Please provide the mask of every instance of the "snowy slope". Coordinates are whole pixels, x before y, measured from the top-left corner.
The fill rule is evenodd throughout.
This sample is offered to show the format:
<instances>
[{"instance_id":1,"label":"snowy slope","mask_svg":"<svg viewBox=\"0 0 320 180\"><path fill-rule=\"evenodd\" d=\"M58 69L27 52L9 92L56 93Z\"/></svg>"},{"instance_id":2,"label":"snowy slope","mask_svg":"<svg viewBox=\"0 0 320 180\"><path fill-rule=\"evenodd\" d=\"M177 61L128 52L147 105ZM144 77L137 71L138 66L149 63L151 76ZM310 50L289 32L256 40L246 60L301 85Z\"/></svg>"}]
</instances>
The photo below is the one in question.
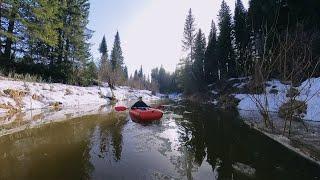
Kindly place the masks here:
<instances>
[{"instance_id":1,"label":"snowy slope","mask_svg":"<svg viewBox=\"0 0 320 180\"><path fill-rule=\"evenodd\" d=\"M253 95L245 94L235 94L235 97L241 100L237 108L241 110L247 110L252 111L258 110L256 103L256 99L265 104L267 98L267 103L269 111L274 112L278 112L280 106L288 100L286 96L287 92L291 86L283 84L277 80L275 80L266 82L271 86L267 87L267 95L261 94L257 95L257 94ZM312 78L303 82L298 88L300 94L297 98L297 100L306 101L307 103L307 112L304 118L305 120L320 121L320 78ZM270 93L270 89L275 89L279 92L275 94Z\"/></svg>"},{"instance_id":2,"label":"snowy slope","mask_svg":"<svg viewBox=\"0 0 320 180\"><path fill-rule=\"evenodd\" d=\"M96 105L100 105L109 104L109 100L104 97L111 97L111 90L107 87L100 87L96 86L92 87L81 87L62 84L57 84L39 83L16 81L5 78L0 78L0 114L8 112L11 108L17 109L20 111L24 111L34 109L38 109L47 108L55 104L59 104L60 108L73 107L83 105L87 105L91 104ZM141 96L147 101L160 99L157 97L152 95L150 91L142 90L135 90L128 87L118 87L114 90L114 94L119 101L125 101L136 100L138 96Z\"/></svg>"}]
</instances>

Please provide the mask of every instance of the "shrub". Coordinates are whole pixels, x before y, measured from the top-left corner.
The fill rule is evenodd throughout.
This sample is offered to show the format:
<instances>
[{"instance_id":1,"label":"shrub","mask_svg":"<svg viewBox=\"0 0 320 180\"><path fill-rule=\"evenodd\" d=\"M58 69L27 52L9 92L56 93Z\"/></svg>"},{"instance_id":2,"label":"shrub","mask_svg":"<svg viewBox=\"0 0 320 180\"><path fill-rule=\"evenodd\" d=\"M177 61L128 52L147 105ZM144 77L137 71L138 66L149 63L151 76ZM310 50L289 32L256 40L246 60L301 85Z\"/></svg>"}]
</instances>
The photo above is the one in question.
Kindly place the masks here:
<instances>
[{"instance_id":1,"label":"shrub","mask_svg":"<svg viewBox=\"0 0 320 180\"><path fill-rule=\"evenodd\" d=\"M305 102L296 100L290 100L290 101L283 104L279 109L279 116L282 118L290 118L290 116L292 116L299 119L303 117L307 110L307 104Z\"/></svg>"},{"instance_id":2,"label":"shrub","mask_svg":"<svg viewBox=\"0 0 320 180\"><path fill-rule=\"evenodd\" d=\"M297 96L301 93L295 88L290 88L287 92L286 97L288 97L292 98Z\"/></svg>"},{"instance_id":3,"label":"shrub","mask_svg":"<svg viewBox=\"0 0 320 180\"><path fill-rule=\"evenodd\" d=\"M245 85L242 93L249 94L260 94L264 93L265 85L264 83L255 83L254 81L250 81L249 83Z\"/></svg>"},{"instance_id":4,"label":"shrub","mask_svg":"<svg viewBox=\"0 0 320 180\"><path fill-rule=\"evenodd\" d=\"M218 102L218 106L224 109L230 109L228 110L236 109L240 101L240 100L231 95L223 95L221 96L220 97Z\"/></svg>"}]
</instances>

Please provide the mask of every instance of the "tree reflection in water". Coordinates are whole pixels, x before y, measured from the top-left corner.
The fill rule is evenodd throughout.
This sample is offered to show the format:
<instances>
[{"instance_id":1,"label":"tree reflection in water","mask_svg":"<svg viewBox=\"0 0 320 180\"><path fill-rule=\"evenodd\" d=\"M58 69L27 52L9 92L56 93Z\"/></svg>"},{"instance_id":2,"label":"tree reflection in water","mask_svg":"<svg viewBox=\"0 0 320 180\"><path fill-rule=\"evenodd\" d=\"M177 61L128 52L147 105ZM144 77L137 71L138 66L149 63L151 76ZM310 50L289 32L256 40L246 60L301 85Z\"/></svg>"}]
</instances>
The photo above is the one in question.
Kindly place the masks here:
<instances>
[{"instance_id":1,"label":"tree reflection in water","mask_svg":"<svg viewBox=\"0 0 320 180\"><path fill-rule=\"evenodd\" d=\"M180 131L180 141L183 146L182 149L185 148L185 152L182 152L182 156L186 159L185 164L185 171L188 179L192 179L191 173L196 171L203 164L205 160L212 166L212 176L221 179L231 179L233 175L232 172L232 156L234 149L234 135L236 135L232 126L234 120L237 116L237 112L216 112L204 105L203 106L198 104L187 103L186 108L176 109L175 113L181 114L185 111L190 111L190 114L184 114L184 120L180 121L177 121ZM178 166L182 165L176 164Z\"/></svg>"},{"instance_id":2,"label":"tree reflection in water","mask_svg":"<svg viewBox=\"0 0 320 180\"><path fill-rule=\"evenodd\" d=\"M96 131L95 133L99 136L95 138L95 142L93 143L99 144L99 152L98 154L99 158L105 158L109 160L111 160L105 157L109 155L108 154L112 153L112 159L115 161L119 161L121 158L123 138L122 131L124 126L127 121L127 119L123 116L119 116L118 114L110 113L108 117L107 115L104 120L100 123L96 125Z\"/></svg>"},{"instance_id":3,"label":"tree reflection in water","mask_svg":"<svg viewBox=\"0 0 320 180\"><path fill-rule=\"evenodd\" d=\"M182 120L176 120L179 131L180 141L182 150L180 158L186 161L175 161L175 165L177 169L183 169L188 179L192 180L206 160L211 166L214 179L279 179L313 179L319 176L319 172L316 167L301 157L277 143L251 129L241 121L237 112L216 110L205 105L186 103L184 107L173 110L177 114L183 114L184 111L191 111L190 115L185 113ZM237 172L233 167L234 164L239 162L257 169L253 177L249 177L243 172ZM308 173L300 171L302 169L308 170Z\"/></svg>"},{"instance_id":4,"label":"tree reflection in water","mask_svg":"<svg viewBox=\"0 0 320 180\"><path fill-rule=\"evenodd\" d=\"M182 103L168 108L168 112L160 122L147 125L143 125L128 121L126 113L115 113L100 115L87 116L64 122L50 124L37 129L31 129L0 138L0 179L55 179L186 179L249 179L244 175L235 171L232 166L236 163L247 165L256 169L255 177L251 179L316 179L313 177L320 177L318 167L312 164L299 156L244 125L235 112L224 112L205 105ZM186 110L193 113L184 113Z\"/></svg>"}]
</instances>

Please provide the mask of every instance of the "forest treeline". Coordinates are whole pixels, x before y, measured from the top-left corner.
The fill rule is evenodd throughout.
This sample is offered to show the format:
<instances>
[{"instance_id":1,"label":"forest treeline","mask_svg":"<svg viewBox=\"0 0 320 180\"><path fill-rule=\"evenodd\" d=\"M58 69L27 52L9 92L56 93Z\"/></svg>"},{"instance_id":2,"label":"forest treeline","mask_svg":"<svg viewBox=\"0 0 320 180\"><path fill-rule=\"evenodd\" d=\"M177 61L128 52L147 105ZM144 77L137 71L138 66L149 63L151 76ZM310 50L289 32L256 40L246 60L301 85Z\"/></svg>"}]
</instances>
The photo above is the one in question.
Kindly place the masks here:
<instances>
[{"instance_id":1,"label":"forest treeline","mask_svg":"<svg viewBox=\"0 0 320 180\"><path fill-rule=\"evenodd\" d=\"M143 87L158 91L162 93L181 92L186 94L205 93L215 84L220 85L227 82L229 78L252 77L250 85L253 90L260 92L266 80L273 78L296 85L307 78L320 76L320 1L314 0L299 1L291 0L250 0L248 9L245 8L241 0L236 0L234 12L232 16L230 8L225 1L222 1L220 10L218 16L218 23L212 22L210 33L207 37L201 29L196 29L196 21L190 8L185 21L184 32L182 43L182 49L186 55L181 59L175 72L173 73L166 72L163 67L153 69L151 73L151 80L142 82L151 82ZM136 80L142 79L138 77Z\"/></svg>"},{"instance_id":2,"label":"forest treeline","mask_svg":"<svg viewBox=\"0 0 320 180\"><path fill-rule=\"evenodd\" d=\"M89 11L90 5L88 0L49 0L5 0L0 3L1 17L0 42L1 46L0 57L0 66L2 73L8 74L10 72L35 75L40 76L44 79L56 82L84 85L90 84L95 75L96 67L91 59L90 48L88 41L91 37L93 32L87 28Z\"/></svg>"},{"instance_id":3,"label":"forest treeline","mask_svg":"<svg viewBox=\"0 0 320 180\"><path fill-rule=\"evenodd\" d=\"M222 83L230 78L250 76L259 84L269 78L275 78L285 81L300 81L306 78L320 75L319 67L320 43L320 1L316 0L297 1L293 0L250 0L248 10L244 7L241 0L237 0L233 16L226 2L222 1L217 24L213 20L209 36L205 35L201 29L196 28L196 21L190 8L186 18L182 46L185 56L181 59L175 72L167 72L162 66L152 70L151 74L143 72L142 67L129 76L127 67L124 63L121 46L120 35L116 33L110 54L104 36L99 48L101 55L98 62L94 62L90 52L90 45L88 41L94 32L87 28L90 4L88 0L5 0L0 2L0 46L0 66L1 72L7 74L11 72L41 76L44 80L80 85L90 85L103 81L108 82L111 86L120 85L129 85L136 88L145 89L163 93L180 92L187 94L208 92L208 85Z\"/></svg>"},{"instance_id":4,"label":"forest treeline","mask_svg":"<svg viewBox=\"0 0 320 180\"><path fill-rule=\"evenodd\" d=\"M294 1L296 0L250 0L248 11L244 6L241 0L236 0L235 9L232 17L230 7L223 0L218 16L218 25L212 20L211 30L208 37L204 34L202 30L196 28L196 21L190 9L186 18L182 43L185 57L181 59L178 67L175 73L169 75L168 82L158 82L160 87L166 84L171 84L173 90L179 90L187 94L207 92L209 85L222 83L231 78L251 76L253 81L252 86L256 88L270 78L275 78L285 82L297 84L306 78L315 77L320 75L319 61L320 53L320 1L316 0ZM160 91L165 92L161 88Z\"/></svg>"}]
</instances>

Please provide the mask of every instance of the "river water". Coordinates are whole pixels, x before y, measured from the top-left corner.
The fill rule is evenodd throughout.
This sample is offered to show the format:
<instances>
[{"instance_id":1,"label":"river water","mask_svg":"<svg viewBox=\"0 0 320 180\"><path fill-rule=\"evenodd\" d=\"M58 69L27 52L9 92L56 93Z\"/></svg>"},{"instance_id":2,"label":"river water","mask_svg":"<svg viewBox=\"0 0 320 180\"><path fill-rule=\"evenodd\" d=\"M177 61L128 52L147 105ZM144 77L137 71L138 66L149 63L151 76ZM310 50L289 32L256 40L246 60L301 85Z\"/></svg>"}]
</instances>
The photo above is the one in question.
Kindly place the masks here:
<instances>
[{"instance_id":1,"label":"river water","mask_svg":"<svg viewBox=\"0 0 320 180\"><path fill-rule=\"evenodd\" d=\"M29 129L9 135L0 138L0 179L146 179L249 179L284 180L320 179L320 167L299 156L275 142L260 134L243 123L236 112L224 112L205 105L197 105L186 103L174 103L165 108L165 115L161 121L149 124L141 124L132 122L126 113L116 113L116 112L87 116L57 123L51 123L37 128Z\"/></svg>"}]
</instances>

